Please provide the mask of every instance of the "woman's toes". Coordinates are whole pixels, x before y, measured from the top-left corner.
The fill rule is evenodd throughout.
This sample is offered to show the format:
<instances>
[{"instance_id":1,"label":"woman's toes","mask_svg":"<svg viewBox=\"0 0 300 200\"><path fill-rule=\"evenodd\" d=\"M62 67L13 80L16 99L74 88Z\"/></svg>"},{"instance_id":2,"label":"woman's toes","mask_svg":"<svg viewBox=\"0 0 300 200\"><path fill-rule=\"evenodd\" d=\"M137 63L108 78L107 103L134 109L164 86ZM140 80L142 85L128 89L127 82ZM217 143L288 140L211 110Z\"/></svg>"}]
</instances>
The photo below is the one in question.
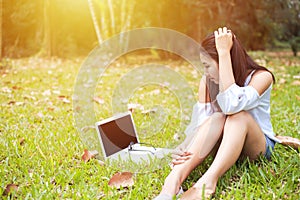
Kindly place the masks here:
<instances>
[{"instance_id":1,"label":"woman's toes","mask_svg":"<svg viewBox=\"0 0 300 200\"><path fill-rule=\"evenodd\" d=\"M198 200L205 199L213 195L214 194L214 190L208 188L202 187L198 187L194 186L192 187L182 195L180 199L183 200Z\"/></svg>"}]
</instances>

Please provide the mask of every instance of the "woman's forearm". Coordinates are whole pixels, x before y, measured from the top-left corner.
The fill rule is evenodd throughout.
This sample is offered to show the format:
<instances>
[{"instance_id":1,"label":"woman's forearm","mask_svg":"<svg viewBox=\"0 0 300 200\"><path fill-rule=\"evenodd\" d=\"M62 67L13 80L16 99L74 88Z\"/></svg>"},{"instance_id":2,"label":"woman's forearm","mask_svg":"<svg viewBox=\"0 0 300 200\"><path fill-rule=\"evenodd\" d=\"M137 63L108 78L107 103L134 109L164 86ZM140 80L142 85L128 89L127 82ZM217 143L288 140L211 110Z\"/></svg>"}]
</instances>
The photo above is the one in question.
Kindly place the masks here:
<instances>
[{"instance_id":1,"label":"woman's forearm","mask_svg":"<svg viewBox=\"0 0 300 200\"><path fill-rule=\"evenodd\" d=\"M219 86L220 92L222 92L224 91L235 82L235 80L233 74L231 59L229 50L224 52L219 52Z\"/></svg>"},{"instance_id":2,"label":"woman's forearm","mask_svg":"<svg viewBox=\"0 0 300 200\"><path fill-rule=\"evenodd\" d=\"M225 27L223 27L214 32L215 38L216 47L218 54L219 62L219 86L220 92L224 91L235 82L235 80L233 74L231 59L230 51L233 45L233 41L232 37L233 37L232 33Z\"/></svg>"}]
</instances>

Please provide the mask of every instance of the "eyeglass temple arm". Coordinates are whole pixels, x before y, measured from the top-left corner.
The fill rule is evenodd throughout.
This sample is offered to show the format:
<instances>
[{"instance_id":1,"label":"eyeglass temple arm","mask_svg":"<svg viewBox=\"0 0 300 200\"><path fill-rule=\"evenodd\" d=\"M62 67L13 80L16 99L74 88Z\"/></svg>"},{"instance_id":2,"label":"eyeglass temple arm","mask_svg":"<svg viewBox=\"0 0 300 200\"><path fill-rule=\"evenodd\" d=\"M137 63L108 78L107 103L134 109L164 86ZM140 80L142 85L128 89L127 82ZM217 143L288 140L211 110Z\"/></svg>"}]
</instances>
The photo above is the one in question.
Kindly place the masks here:
<instances>
[{"instance_id":1,"label":"eyeglass temple arm","mask_svg":"<svg viewBox=\"0 0 300 200\"><path fill-rule=\"evenodd\" d=\"M155 149L153 150L157 150L156 149L152 144L146 143L140 143L142 142L135 143L131 141L129 145L129 149L132 149L132 147L134 144L138 144L147 145Z\"/></svg>"}]
</instances>

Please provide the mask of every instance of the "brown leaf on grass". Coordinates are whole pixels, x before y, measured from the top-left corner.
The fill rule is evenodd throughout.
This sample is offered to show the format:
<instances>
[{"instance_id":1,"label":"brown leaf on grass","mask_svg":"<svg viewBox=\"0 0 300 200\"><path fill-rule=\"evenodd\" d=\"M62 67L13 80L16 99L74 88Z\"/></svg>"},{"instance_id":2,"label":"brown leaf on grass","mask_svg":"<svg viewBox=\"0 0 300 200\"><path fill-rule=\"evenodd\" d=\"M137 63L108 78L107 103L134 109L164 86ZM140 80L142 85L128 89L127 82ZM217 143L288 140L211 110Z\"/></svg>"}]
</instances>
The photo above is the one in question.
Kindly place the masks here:
<instances>
[{"instance_id":1,"label":"brown leaf on grass","mask_svg":"<svg viewBox=\"0 0 300 200\"><path fill-rule=\"evenodd\" d=\"M280 84L285 84L286 82L286 80L282 78L280 78L278 82Z\"/></svg>"},{"instance_id":2,"label":"brown leaf on grass","mask_svg":"<svg viewBox=\"0 0 300 200\"><path fill-rule=\"evenodd\" d=\"M4 87L0 90L2 90L2 92L7 93L12 93L11 89L8 88L8 87Z\"/></svg>"},{"instance_id":3,"label":"brown leaf on grass","mask_svg":"<svg viewBox=\"0 0 300 200\"><path fill-rule=\"evenodd\" d=\"M3 196L6 196L13 192L17 192L18 188L19 187L15 184L8 184L5 189L3 193Z\"/></svg>"},{"instance_id":4,"label":"brown leaf on grass","mask_svg":"<svg viewBox=\"0 0 300 200\"><path fill-rule=\"evenodd\" d=\"M173 138L175 141L179 141L181 138L180 134L176 133L177 134L174 134Z\"/></svg>"},{"instance_id":5,"label":"brown leaf on grass","mask_svg":"<svg viewBox=\"0 0 300 200\"><path fill-rule=\"evenodd\" d=\"M13 91L14 90L18 90L23 89L21 87L17 86L12 86Z\"/></svg>"},{"instance_id":6,"label":"brown leaf on grass","mask_svg":"<svg viewBox=\"0 0 300 200\"><path fill-rule=\"evenodd\" d=\"M65 98L66 99L61 100L64 102L62 103L67 103L67 104L71 103L70 100L69 100Z\"/></svg>"},{"instance_id":7,"label":"brown leaf on grass","mask_svg":"<svg viewBox=\"0 0 300 200\"><path fill-rule=\"evenodd\" d=\"M77 112L78 112L82 109L81 108L80 106L76 106L74 110Z\"/></svg>"},{"instance_id":8,"label":"brown leaf on grass","mask_svg":"<svg viewBox=\"0 0 300 200\"><path fill-rule=\"evenodd\" d=\"M276 174L274 170L272 169L269 170L272 175L275 176Z\"/></svg>"},{"instance_id":9,"label":"brown leaf on grass","mask_svg":"<svg viewBox=\"0 0 300 200\"><path fill-rule=\"evenodd\" d=\"M296 95L296 98L299 102L300 100L300 96Z\"/></svg>"},{"instance_id":10,"label":"brown leaf on grass","mask_svg":"<svg viewBox=\"0 0 300 200\"><path fill-rule=\"evenodd\" d=\"M58 90L54 90L52 91L54 95L55 94L59 95L60 93L60 91Z\"/></svg>"},{"instance_id":11,"label":"brown leaf on grass","mask_svg":"<svg viewBox=\"0 0 300 200\"><path fill-rule=\"evenodd\" d=\"M35 102L36 98L33 96L28 95L24 95L23 98L29 100L34 100Z\"/></svg>"},{"instance_id":12,"label":"brown leaf on grass","mask_svg":"<svg viewBox=\"0 0 300 200\"><path fill-rule=\"evenodd\" d=\"M104 104L104 100L102 98L98 97L94 97L93 99L96 103L100 104Z\"/></svg>"},{"instance_id":13,"label":"brown leaf on grass","mask_svg":"<svg viewBox=\"0 0 300 200\"><path fill-rule=\"evenodd\" d=\"M88 151L87 149L84 149L84 153L83 153L82 157L81 157L84 162L88 162L90 159L95 158L96 155L98 155L98 152L96 150L92 151Z\"/></svg>"},{"instance_id":14,"label":"brown leaf on grass","mask_svg":"<svg viewBox=\"0 0 300 200\"><path fill-rule=\"evenodd\" d=\"M13 105L17 102L12 100L8 102L8 105Z\"/></svg>"},{"instance_id":15,"label":"brown leaf on grass","mask_svg":"<svg viewBox=\"0 0 300 200\"><path fill-rule=\"evenodd\" d=\"M28 172L29 177L32 178L34 173L34 170L33 169L29 169Z\"/></svg>"},{"instance_id":16,"label":"brown leaf on grass","mask_svg":"<svg viewBox=\"0 0 300 200\"><path fill-rule=\"evenodd\" d=\"M129 111L133 113L136 108L138 107L137 104L128 104L127 107Z\"/></svg>"},{"instance_id":17,"label":"brown leaf on grass","mask_svg":"<svg viewBox=\"0 0 300 200\"><path fill-rule=\"evenodd\" d=\"M56 109L53 107L48 107L47 110L50 111L54 111Z\"/></svg>"},{"instance_id":18,"label":"brown leaf on grass","mask_svg":"<svg viewBox=\"0 0 300 200\"><path fill-rule=\"evenodd\" d=\"M24 102L19 102L12 100L8 102L8 105L13 105L20 106L24 104Z\"/></svg>"},{"instance_id":19,"label":"brown leaf on grass","mask_svg":"<svg viewBox=\"0 0 300 200\"><path fill-rule=\"evenodd\" d=\"M127 106L128 110L133 113L135 109L139 109L143 111L144 109L144 108L141 104L129 103Z\"/></svg>"},{"instance_id":20,"label":"brown leaf on grass","mask_svg":"<svg viewBox=\"0 0 300 200\"><path fill-rule=\"evenodd\" d=\"M38 112L40 113L37 113L37 117L42 118L44 118L44 114L42 112Z\"/></svg>"},{"instance_id":21,"label":"brown leaf on grass","mask_svg":"<svg viewBox=\"0 0 300 200\"><path fill-rule=\"evenodd\" d=\"M134 185L133 176L134 175L130 172L119 172L115 174L114 174L110 180L109 179L108 185L112 187L117 187L115 188L120 189L121 187L126 188L124 187L129 187Z\"/></svg>"},{"instance_id":22,"label":"brown leaf on grass","mask_svg":"<svg viewBox=\"0 0 300 200\"><path fill-rule=\"evenodd\" d=\"M144 110L140 113L144 114L148 114L157 112L157 108L151 108L153 109Z\"/></svg>"},{"instance_id":23,"label":"brown leaf on grass","mask_svg":"<svg viewBox=\"0 0 300 200\"><path fill-rule=\"evenodd\" d=\"M300 85L300 81L298 80L296 80L292 82L291 85L299 86Z\"/></svg>"},{"instance_id":24,"label":"brown leaf on grass","mask_svg":"<svg viewBox=\"0 0 300 200\"><path fill-rule=\"evenodd\" d=\"M51 91L49 90L44 90L46 91L42 92L42 95L45 96L50 96L51 95Z\"/></svg>"},{"instance_id":25,"label":"brown leaf on grass","mask_svg":"<svg viewBox=\"0 0 300 200\"><path fill-rule=\"evenodd\" d=\"M64 103L71 103L70 100L65 96L62 95L58 96L58 99L62 101Z\"/></svg>"},{"instance_id":26,"label":"brown leaf on grass","mask_svg":"<svg viewBox=\"0 0 300 200\"><path fill-rule=\"evenodd\" d=\"M293 78L296 79L300 79L300 75L294 75Z\"/></svg>"},{"instance_id":27,"label":"brown leaf on grass","mask_svg":"<svg viewBox=\"0 0 300 200\"><path fill-rule=\"evenodd\" d=\"M15 104L16 106L20 106L24 104L24 102L16 102Z\"/></svg>"},{"instance_id":28,"label":"brown leaf on grass","mask_svg":"<svg viewBox=\"0 0 300 200\"><path fill-rule=\"evenodd\" d=\"M286 146L289 146L297 150L298 150L298 149L300 146L300 141L299 139L287 136L276 136L276 138L277 138L282 142L280 143Z\"/></svg>"},{"instance_id":29,"label":"brown leaf on grass","mask_svg":"<svg viewBox=\"0 0 300 200\"><path fill-rule=\"evenodd\" d=\"M63 100L61 99L67 98L67 97L63 95L59 95L58 98L58 99Z\"/></svg>"},{"instance_id":30,"label":"brown leaf on grass","mask_svg":"<svg viewBox=\"0 0 300 200\"><path fill-rule=\"evenodd\" d=\"M151 95L157 95L161 93L162 92L158 89L156 89L148 93Z\"/></svg>"},{"instance_id":31,"label":"brown leaf on grass","mask_svg":"<svg viewBox=\"0 0 300 200\"><path fill-rule=\"evenodd\" d=\"M97 160L98 164L102 166L106 164L102 161L100 160L99 160Z\"/></svg>"},{"instance_id":32,"label":"brown leaf on grass","mask_svg":"<svg viewBox=\"0 0 300 200\"><path fill-rule=\"evenodd\" d=\"M20 138L19 140L19 144L22 146L23 144L24 146L25 140L24 138Z\"/></svg>"}]
</instances>

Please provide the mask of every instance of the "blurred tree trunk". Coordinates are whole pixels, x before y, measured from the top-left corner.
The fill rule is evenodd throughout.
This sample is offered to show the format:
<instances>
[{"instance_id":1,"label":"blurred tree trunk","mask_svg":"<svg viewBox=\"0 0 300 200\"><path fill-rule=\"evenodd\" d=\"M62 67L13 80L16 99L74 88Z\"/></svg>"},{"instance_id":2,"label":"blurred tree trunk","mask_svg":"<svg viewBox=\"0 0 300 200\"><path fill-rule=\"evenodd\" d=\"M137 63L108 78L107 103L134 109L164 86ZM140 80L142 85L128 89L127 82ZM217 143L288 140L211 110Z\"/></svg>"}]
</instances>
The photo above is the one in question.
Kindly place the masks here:
<instances>
[{"instance_id":1,"label":"blurred tree trunk","mask_svg":"<svg viewBox=\"0 0 300 200\"><path fill-rule=\"evenodd\" d=\"M100 30L98 25L97 20L95 13L93 4L92 0L88 0L89 7L91 15L93 22L97 37L99 45L101 44L103 40L101 36Z\"/></svg>"},{"instance_id":2,"label":"blurred tree trunk","mask_svg":"<svg viewBox=\"0 0 300 200\"><path fill-rule=\"evenodd\" d=\"M124 51L127 51L128 47L129 38L124 36L123 32L127 31L131 28L131 23L134 10L136 1L134 1L130 4L128 4L128 9L126 12L126 4L125 0L122 1L121 10L121 15L120 34L121 32L120 39L120 43Z\"/></svg>"},{"instance_id":3,"label":"blurred tree trunk","mask_svg":"<svg viewBox=\"0 0 300 200\"><path fill-rule=\"evenodd\" d=\"M0 61L2 58L2 18L3 14L2 16L3 11L3 7L2 0L0 0Z\"/></svg>"},{"instance_id":4,"label":"blurred tree trunk","mask_svg":"<svg viewBox=\"0 0 300 200\"><path fill-rule=\"evenodd\" d=\"M42 47L43 48L42 53L46 53L44 54L48 57L51 57L53 54L52 40L51 31L51 21L50 12L51 14L50 7L50 1L48 0L44 0L44 6L43 4L44 14L44 23L43 21L44 27L44 43Z\"/></svg>"},{"instance_id":5,"label":"blurred tree trunk","mask_svg":"<svg viewBox=\"0 0 300 200\"><path fill-rule=\"evenodd\" d=\"M111 31L110 35L114 35L116 34L115 21L114 14L113 5L111 0L107 0L108 5L109 9L110 16L111 22Z\"/></svg>"}]
</instances>

